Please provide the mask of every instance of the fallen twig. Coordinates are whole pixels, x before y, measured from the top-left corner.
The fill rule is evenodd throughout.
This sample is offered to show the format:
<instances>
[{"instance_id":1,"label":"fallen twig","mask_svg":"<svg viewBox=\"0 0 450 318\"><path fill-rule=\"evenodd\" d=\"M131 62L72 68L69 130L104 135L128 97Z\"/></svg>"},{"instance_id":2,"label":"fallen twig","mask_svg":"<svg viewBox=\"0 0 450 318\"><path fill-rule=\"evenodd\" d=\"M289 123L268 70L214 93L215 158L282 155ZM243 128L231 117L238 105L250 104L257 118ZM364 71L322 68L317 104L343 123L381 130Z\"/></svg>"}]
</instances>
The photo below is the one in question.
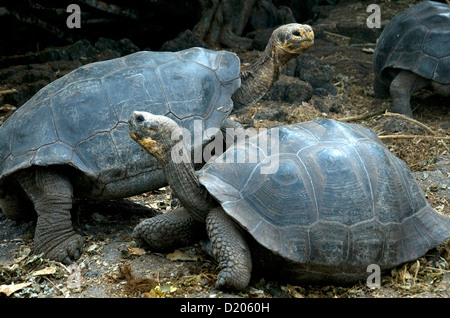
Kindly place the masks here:
<instances>
[{"instance_id":1,"label":"fallen twig","mask_svg":"<svg viewBox=\"0 0 450 318\"><path fill-rule=\"evenodd\" d=\"M420 138L427 139L450 140L450 136L438 136L418 135L379 135L378 138L381 139L409 139Z\"/></svg>"},{"instance_id":2,"label":"fallen twig","mask_svg":"<svg viewBox=\"0 0 450 318\"><path fill-rule=\"evenodd\" d=\"M5 104L5 105L0 106L0 112L7 112L14 111L18 108L14 106L9 104Z\"/></svg>"},{"instance_id":3,"label":"fallen twig","mask_svg":"<svg viewBox=\"0 0 450 318\"><path fill-rule=\"evenodd\" d=\"M349 45L352 47L375 47L376 45L376 43L354 43Z\"/></svg>"},{"instance_id":4,"label":"fallen twig","mask_svg":"<svg viewBox=\"0 0 450 318\"><path fill-rule=\"evenodd\" d=\"M351 40L351 37L343 35L340 34L327 31L323 31L324 34L334 37L336 37L346 40Z\"/></svg>"},{"instance_id":5,"label":"fallen twig","mask_svg":"<svg viewBox=\"0 0 450 318\"><path fill-rule=\"evenodd\" d=\"M358 120L365 119L385 113L385 110L380 110L382 111L379 111L353 116L337 119L338 121L345 122L349 122Z\"/></svg>"},{"instance_id":6,"label":"fallen twig","mask_svg":"<svg viewBox=\"0 0 450 318\"><path fill-rule=\"evenodd\" d=\"M15 93L19 93L18 92L16 89L9 89L5 90L1 90L0 93L0 98L3 95L11 94Z\"/></svg>"},{"instance_id":7,"label":"fallen twig","mask_svg":"<svg viewBox=\"0 0 450 318\"><path fill-rule=\"evenodd\" d=\"M450 165L450 161L444 161L442 162L438 162L438 163L422 165L423 166L422 167L426 167L426 170L433 170L434 168L446 165ZM421 165L418 164L420 163L417 163L413 166L416 166L421 167ZM447 204L448 206L448 201Z\"/></svg>"}]
</instances>

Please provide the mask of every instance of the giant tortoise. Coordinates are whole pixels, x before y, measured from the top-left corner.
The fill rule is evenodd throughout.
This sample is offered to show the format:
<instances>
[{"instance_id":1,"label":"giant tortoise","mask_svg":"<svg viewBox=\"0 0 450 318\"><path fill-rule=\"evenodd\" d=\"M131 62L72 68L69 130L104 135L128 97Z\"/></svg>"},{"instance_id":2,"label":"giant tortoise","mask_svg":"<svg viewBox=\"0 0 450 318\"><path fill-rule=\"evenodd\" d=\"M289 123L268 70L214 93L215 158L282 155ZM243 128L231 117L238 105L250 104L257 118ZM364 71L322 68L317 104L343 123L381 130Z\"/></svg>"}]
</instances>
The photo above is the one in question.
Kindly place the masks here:
<instances>
[{"instance_id":1,"label":"giant tortoise","mask_svg":"<svg viewBox=\"0 0 450 318\"><path fill-rule=\"evenodd\" d=\"M450 5L432 1L425 1L411 7L395 16L384 29L379 38L374 52L373 63L375 76L374 85L374 94L379 97L392 97L393 111L407 116L414 117L410 105L410 99L412 94L424 88L432 88L438 93L445 96L450 95Z\"/></svg>"},{"instance_id":2,"label":"giant tortoise","mask_svg":"<svg viewBox=\"0 0 450 318\"><path fill-rule=\"evenodd\" d=\"M121 198L142 193L166 185L167 181L155 159L144 151L128 136L127 121L133 109L142 110L170 117L195 135L195 130L202 132L221 127L230 111L243 109L258 100L278 77L281 68L291 59L310 47L313 42L313 32L310 26L298 24L286 24L274 30L265 51L253 66L241 73L239 59L235 53L194 48L178 52L138 52L121 58L85 65L46 86L15 112L0 128L0 203L5 216L15 219L38 214L34 243L34 253L43 253L48 258L69 263L80 256L83 238L73 231L70 214L74 197L87 197L97 199ZM205 138L191 144L192 148L202 145L212 136L202 134Z\"/></svg>"},{"instance_id":3,"label":"giant tortoise","mask_svg":"<svg viewBox=\"0 0 450 318\"><path fill-rule=\"evenodd\" d=\"M406 164L391 153L371 130L362 126L324 119L273 128L237 142L221 155L209 161L195 173L185 146L183 161L178 158L183 142L180 127L170 118L137 111L130 118L130 134L140 145L157 158L166 174L171 187L183 204L182 208L144 220L136 226L132 235L139 244L149 245L152 250L172 249L179 245L192 243L193 233L205 222L213 253L221 268L215 286L239 289L245 288L250 280L253 268L276 274L292 283L312 282L349 283L367 279L373 264L379 266L380 272L421 256L450 237L450 219L440 214L431 208Z\"/></svg>"}]
</instances>

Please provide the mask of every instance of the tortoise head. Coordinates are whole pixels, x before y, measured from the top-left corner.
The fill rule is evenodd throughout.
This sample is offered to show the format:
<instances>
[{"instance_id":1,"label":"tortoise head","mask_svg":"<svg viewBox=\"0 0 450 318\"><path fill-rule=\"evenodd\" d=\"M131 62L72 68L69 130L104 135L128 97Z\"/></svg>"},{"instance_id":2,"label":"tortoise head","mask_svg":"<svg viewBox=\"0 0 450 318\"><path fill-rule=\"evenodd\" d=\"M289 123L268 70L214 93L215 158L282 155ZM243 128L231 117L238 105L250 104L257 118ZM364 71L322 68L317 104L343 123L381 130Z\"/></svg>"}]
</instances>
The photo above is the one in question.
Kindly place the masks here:
<instances>
[{"instance_id":1,"label":"tortoise head","mask_svg":"<svg viewBox=\"0 0 450 318\"><path fill-rule=\"evenodd\" d=\"M304 24L292 23L290 24L282 25L273 31L271 39L272 45L275 51L282 53L282 55L287 55L291 58L296 56L300 54L308 49L313 45L314 41L314 34L313 30L311 26Z\"/></svg>"},{"instance_id":2,"label":"tortoise head","mask_svg":"<svg viewBox=\"0 0 450 318\"><path fill-rule=\"evenodd\" d=\"M149 153L158 159L163 159L167 160L168 151L180 140L180 136L182 136L181 129L175 121L165 116L156 115L146 112L135 111L130 117L128 121L130 136Z\"/></svg>"}]
</instances>

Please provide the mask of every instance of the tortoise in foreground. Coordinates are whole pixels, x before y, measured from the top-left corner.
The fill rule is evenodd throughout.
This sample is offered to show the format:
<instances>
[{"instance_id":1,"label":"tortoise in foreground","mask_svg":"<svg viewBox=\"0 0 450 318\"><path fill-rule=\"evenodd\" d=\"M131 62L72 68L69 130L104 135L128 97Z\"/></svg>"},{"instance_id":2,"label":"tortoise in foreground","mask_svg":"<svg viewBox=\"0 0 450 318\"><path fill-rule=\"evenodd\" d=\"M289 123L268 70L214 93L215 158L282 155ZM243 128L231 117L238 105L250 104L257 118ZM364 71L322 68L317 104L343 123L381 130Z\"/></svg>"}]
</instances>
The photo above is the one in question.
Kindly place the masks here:
<instances>
[{"instance_id":1,"label":"tortoise in foreground","mask_svg":"<svg viewBox=\"0 0 450 318\"><path fill-rule=\"evenodd\" d=\"M3 213L13 220L38 214L34 242L34 253L43 253L48 258L69 263L80 256L83 240L72 228L70 213L74 197L85 197L97 199L122 198L142 193L166 185L167 181L156 161L129 137L127 126L128 118L133 109L148 111L171 118L191 132L219 129L232 110L239 110L248 106L262 96L278 77L280 70L288 61L310 47L313 42L313 31L308 25L290 24L279 27L274 31L265 51L256 63L240 75L240 62L236 54L225 51L214 51L198 48L193 48L178 52L139 52L120 58L86 65L47 85L16 111L0 128L0 202ZM191 145L192 149L202 146L211 136L204 136Z\"/></svg>"},{"instance_id":2,"label":"tortoise in foreground","mask_svg":"<svg viewBox=\"0 0 450 318\"><path fill-rule=\"evenodd\" d=\"M374 85L374 92L376 96L385 98L391 96L393 105L393 111L413 118L410 102L411 95L423 88L432 88L439 94L446 96L450 95L450 5L431 1L425 1L411 7L395 16L384 29L379 38L373 57L373 63L375 76Z\"/></svg>"},{"instance_id":3,"label":"tortoise in foreground","mask_svg":"<svg viewBox=\"0 0 450 318\"><path fill-rule=\"evenodd\" d=\"M367 267L371 264L379 264L381 271L418 258L450 237L450 219L432 210L406 164L395 156L383 145L374 132L362 126L324 119L273 128L232 145L220 156L206 163L201 170L195 172L185 147L183 160L173 161L173 154L179 155L182 144L182 134L178 125L169 118L136 111L130 118L130 134L140 145L157 158L166 174L172 190L179 198L184 207L145 220L136 226L132 235L140 244L149 245L152 250L168 250L194 242L193 234L205 222L213 253L221 268L215 286L239 289L245 288L251 278L252 268L261 269L266 273L276 273L281 278L294 283L310 282L349 283L368 279Z\"/></svg>"}]
</instances>

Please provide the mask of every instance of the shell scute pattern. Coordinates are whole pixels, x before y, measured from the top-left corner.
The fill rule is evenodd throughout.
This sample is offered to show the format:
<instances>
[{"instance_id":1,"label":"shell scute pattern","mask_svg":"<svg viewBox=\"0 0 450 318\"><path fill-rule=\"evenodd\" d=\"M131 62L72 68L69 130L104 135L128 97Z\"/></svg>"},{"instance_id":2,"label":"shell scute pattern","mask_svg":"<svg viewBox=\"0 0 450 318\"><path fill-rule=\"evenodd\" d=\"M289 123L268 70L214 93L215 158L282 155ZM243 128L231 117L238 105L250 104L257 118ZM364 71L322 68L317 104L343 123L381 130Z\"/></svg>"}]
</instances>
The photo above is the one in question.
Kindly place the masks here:
<instances>
[{"instance_id":1,"label":"shell scute pattern","mask_svg":"<svg viewBox=\"0 0 450 318\"><path fill-rule=\"evenodd\" d=\"M261 136L275 135L279 137L280 151L271 155L269 150L265 159L255 163L225 163L221 157L206 164L199 174L200 181L221 204L225 211L260 244L269 250L291 261L322 267L331 264L344 271L351 272L365 264L378 264L382 267L415 258L419 250L423 252L436 241L436 230L431 227L437 221L430 214L431 209L406 164L391 154L372 131L364 127L325 119L274 128L228 149L222 156L244 154L252 149L258 149ZM277 163L277 168L272 174L260 173L269 160ZM413 233L408 233L409 229L414 229Z\"/></svg>"},{"instance_id":2,"label":"shell scute pattern","mask_svg":"<svg viewBox=\"0 0 450 318\"><path fill-rule=\"evenodd\" d=\"M101 188L108 184L127 180L134 185L133 178L137 178L143 183L153 172L159 169L156 161L129 137L127 122L131 113L136 110L146 111L170 117L192 132L197 119L203 129L218 129L232 109L231 95L240 85L240 61L236 54L224 51L214 51L198 48L194 48L179 52L138 52L121 58L84 65L49 84L18 109L0 128L0 181L16 171L35 165L70 165L85 174ZM148 177L140 179L145 173Z\"/></svg>"}]
</instances>

